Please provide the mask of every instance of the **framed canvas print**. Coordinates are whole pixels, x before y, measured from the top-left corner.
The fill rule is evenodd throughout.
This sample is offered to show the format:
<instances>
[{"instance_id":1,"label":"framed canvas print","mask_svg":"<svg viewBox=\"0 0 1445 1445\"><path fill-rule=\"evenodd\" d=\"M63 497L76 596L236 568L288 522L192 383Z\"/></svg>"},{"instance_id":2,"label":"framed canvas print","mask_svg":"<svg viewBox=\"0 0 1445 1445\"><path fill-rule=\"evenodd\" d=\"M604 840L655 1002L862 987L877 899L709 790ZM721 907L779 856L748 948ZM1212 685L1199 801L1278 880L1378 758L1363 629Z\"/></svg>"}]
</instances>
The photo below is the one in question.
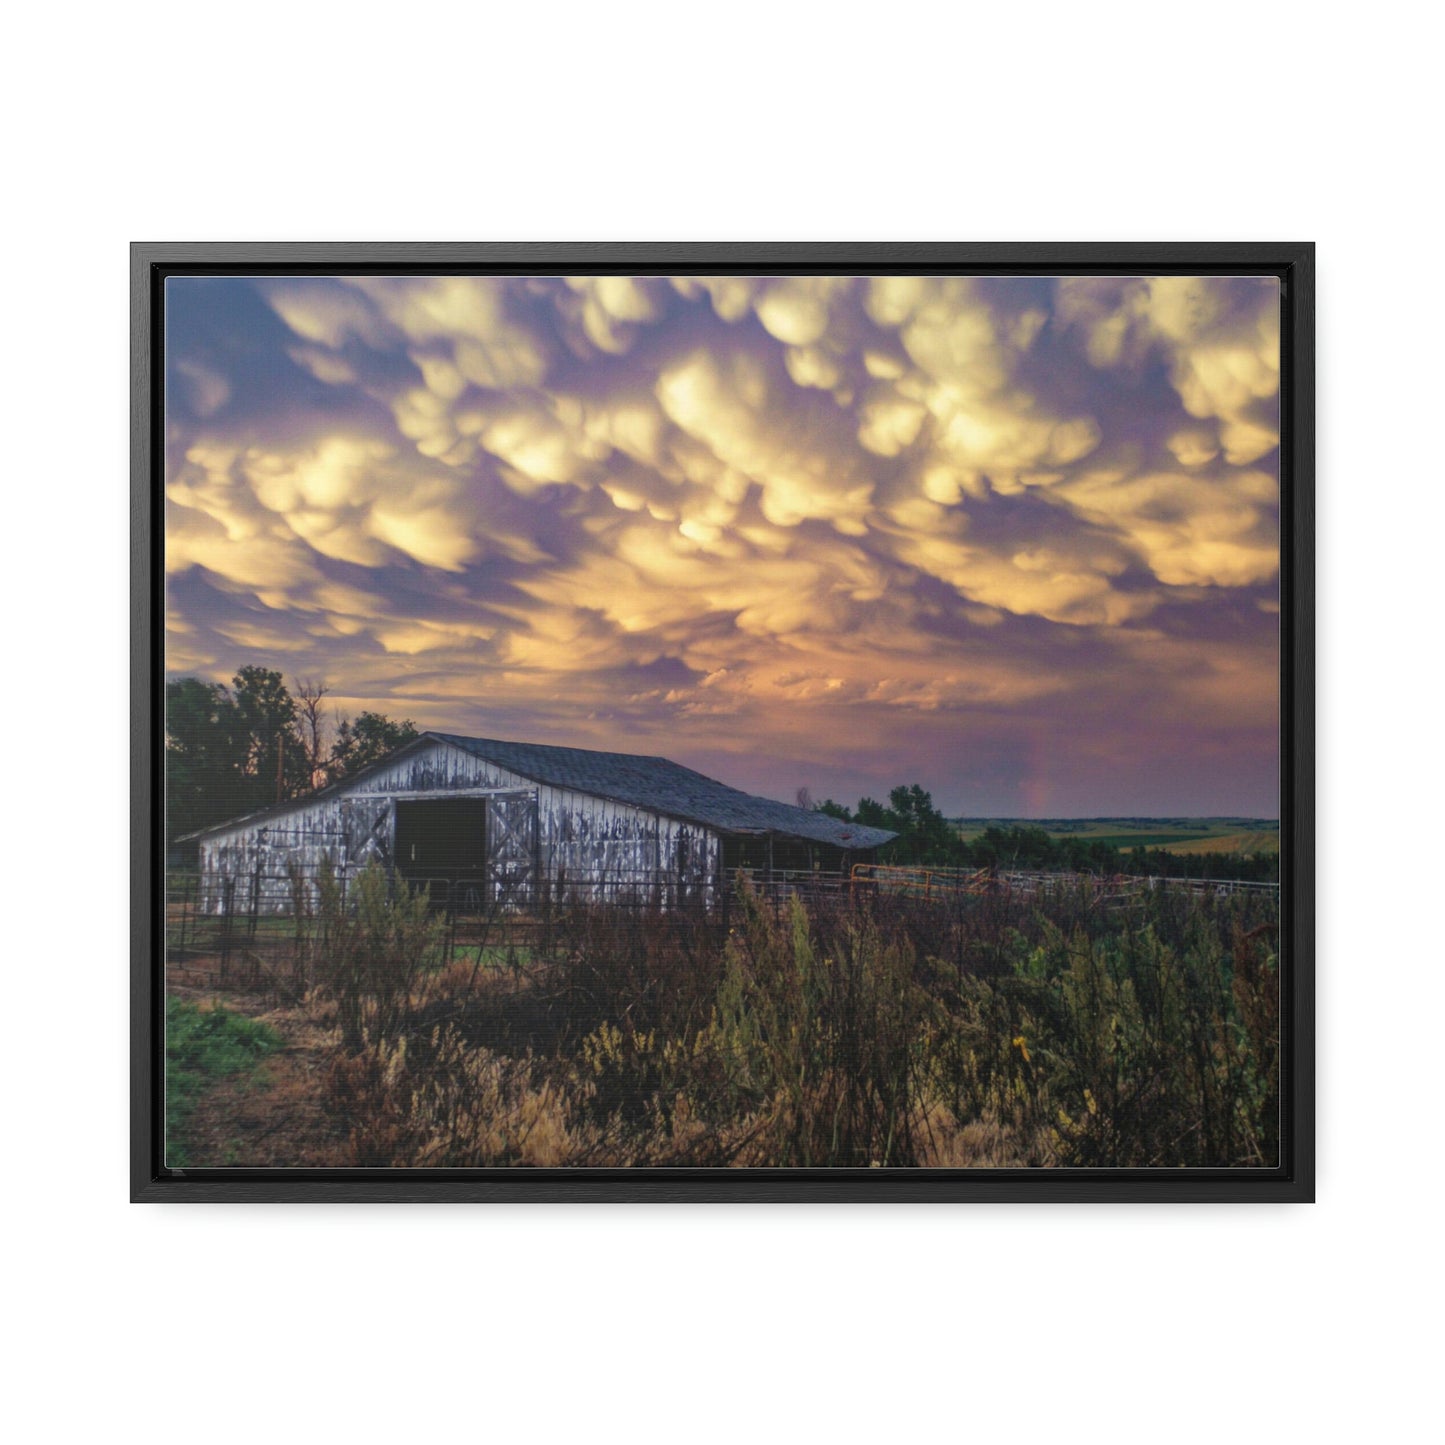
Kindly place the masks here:
<instances>
[{"instance_id":1,"label":"framed canvas print","mask_svg":"<svg viewBox=\"0 0 1445 1445\"><path fill-rule=\"evenodd\" d=\"M165 245L132 248L134 592L133 1197L139 1200L1309 1200L1313 1194L1312 751L1313 246L1295 245Z\"/></svg>"}]
</instances>

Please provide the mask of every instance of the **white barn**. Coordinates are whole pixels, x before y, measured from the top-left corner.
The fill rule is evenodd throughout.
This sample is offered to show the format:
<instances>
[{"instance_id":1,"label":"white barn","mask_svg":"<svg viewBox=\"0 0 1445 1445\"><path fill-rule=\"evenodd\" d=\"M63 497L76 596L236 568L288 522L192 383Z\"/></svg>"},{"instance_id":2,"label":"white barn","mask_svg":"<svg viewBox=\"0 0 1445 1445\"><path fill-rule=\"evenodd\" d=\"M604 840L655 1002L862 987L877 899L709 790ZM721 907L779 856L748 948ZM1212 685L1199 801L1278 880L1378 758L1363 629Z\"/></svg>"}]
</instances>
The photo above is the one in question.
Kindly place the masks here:
<instances>
[{"instance_id":1,"label":"white barn","mask_svg":"<svg viewBox=\"0 0 1445 1445\"><path fill-rule=\"evenodd\" d=\"M739 791L666 759L427 733L359 773L306 797L223 823L192 835L199 848L202 908L208 912L289 913L302 890L310 898L324 858L344 880L374 860L412 885L429 889L435 902L465 907L529 908L544 898L585 901L636 899L664 904L709 900L739 867L766 877L798 871L844 873L855 863L870 862L894 834Z\"/></svg>"}]
</instances>

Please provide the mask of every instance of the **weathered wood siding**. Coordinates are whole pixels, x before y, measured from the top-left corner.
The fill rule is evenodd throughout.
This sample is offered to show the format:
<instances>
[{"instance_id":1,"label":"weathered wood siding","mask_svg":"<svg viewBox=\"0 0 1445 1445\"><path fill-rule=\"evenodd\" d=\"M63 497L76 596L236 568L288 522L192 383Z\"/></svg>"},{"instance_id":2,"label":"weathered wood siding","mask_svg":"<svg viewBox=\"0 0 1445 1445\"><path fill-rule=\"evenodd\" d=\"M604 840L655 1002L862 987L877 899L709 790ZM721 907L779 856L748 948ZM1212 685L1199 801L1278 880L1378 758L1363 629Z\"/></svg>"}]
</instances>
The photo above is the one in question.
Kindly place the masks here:
<instances>
[{"instance_id":1,"label":"weathered wood siding","mask_svg":"<svg viewBox=\"0 0 1445 1445\"><path fill-rule=\"evenodd\" d=\"M202 906L209 912L288 913L315 900L315 879L324 859L345 880L374 859L389 868L393 863L397 796L485 791L489 799L487 853L498 897L509 906L531 906L544 895L569 901L634 899L665 904L711 898L720 871L719 838L710 829L583 793L538 784L438 740L323 798L303 800L271 816L230 826L201 841Z\"/></svg>"},{"instance_id":2,"label":"weathered wood siding","mask_svg":"<svg viewBox=\"0 0 1445 1445\"><path fill-rule=\"evenodd\" d=\"M579 792L544 787L539 789L539 833L545 879L556 897L566 900L632 899L666 904L712 898L720 863L718 836L703 827Z\"/></svg>"}]
</instances>

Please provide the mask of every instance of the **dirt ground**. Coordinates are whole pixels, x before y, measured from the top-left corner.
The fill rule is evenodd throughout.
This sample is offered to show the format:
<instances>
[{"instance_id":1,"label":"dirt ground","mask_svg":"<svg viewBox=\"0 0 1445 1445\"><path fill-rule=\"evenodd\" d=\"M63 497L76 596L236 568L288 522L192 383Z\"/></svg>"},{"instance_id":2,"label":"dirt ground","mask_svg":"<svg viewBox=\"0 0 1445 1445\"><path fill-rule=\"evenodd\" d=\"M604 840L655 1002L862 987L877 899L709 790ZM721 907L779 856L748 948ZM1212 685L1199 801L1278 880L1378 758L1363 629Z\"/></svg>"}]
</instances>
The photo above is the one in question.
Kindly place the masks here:
<instances>
[{"instance_id":1,"label":"dirt ground","mask_svg":"<svg viewBox=\"0 0 1445 1445\"><path fill-rule=\"evenodd\" d=\"M284 1044L252 1071L216 1080L202 1095L185 1128L189 1168L236 1167L338 1167L351 1163L344 1130L325 1110L322 1103L328 1048L335 1038L298 1007L277 1006L274 996L217 987L208 960L169 969L168 992L203 1009L216 1006L263 1021L280 1034Z\"/></svg>"}]
</instances>

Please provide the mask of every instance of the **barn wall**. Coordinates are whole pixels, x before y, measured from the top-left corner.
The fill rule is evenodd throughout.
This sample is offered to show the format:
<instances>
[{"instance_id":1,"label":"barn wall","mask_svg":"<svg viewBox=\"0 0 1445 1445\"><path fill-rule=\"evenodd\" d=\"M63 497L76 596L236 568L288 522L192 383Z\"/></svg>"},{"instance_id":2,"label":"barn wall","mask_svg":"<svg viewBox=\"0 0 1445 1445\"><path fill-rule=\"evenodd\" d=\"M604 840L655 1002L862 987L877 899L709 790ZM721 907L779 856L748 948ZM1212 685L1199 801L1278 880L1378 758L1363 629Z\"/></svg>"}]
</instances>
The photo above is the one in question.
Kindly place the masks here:
<instances>
[{"instance_id":1,"label":"barn wall","mask_svg":"<svg viewBox=\"0 0 1445 1445\"><path fill-rule=\"evenodd\" d=\"M663 902L711 897L720 864L718 837L705 828L575 791L541 786L448 744L436 742L332 795L249 824L238 824L201 841L202 905L208 912L290 913L302 897L314 904L314 881L324 858L345 879L374 859L389 867L393 860L396 794L485 789L491 794L489 852L502 843L492 860L499 893L508 904L533 904L542 889L570 901L633 898Z\"/></svg>"},{"instance_id":2,"label":"barn wall","mask_svg":"<svg viewBox=\"0 0 1445 1445\"><path fill-rule=\"evenodd\" d=\"M711 897L720 868L718 836L703 827L578 792L544 787L539 790L539 842L544 873L556 896L576 901L609 898L653 899L665 903Z\"/></svg>"}]
</instances>

